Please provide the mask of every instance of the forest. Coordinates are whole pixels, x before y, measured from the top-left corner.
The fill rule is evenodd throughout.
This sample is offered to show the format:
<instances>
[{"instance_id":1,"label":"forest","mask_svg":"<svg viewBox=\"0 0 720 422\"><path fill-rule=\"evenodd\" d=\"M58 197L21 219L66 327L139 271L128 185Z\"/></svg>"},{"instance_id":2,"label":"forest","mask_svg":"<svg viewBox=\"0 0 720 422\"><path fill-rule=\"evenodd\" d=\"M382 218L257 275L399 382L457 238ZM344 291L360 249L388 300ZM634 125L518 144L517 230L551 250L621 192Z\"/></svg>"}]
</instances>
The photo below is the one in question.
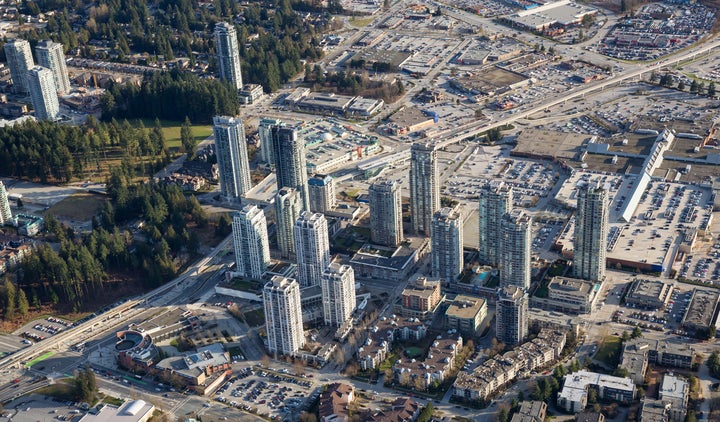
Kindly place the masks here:
<instances>
[{"instance_id":1,"label":"forest","mask_svg":"<svg viewBox=\"0 0 720 422\"><path fill-rule=\"evenodd\" d=\"M35 45L40 39L49 38L62 43L67 51L76 49L81 57L128 62L132 54L147 55L144 61L151 62L161 59L172 60L178 57L189 57L191 67L199 61L207 61L211 72L215 70L213 28L218 21L235 21L240 47L244 82L262 84L266 92L273 92L302 70L301 60L315 61L323 55L319 43L321 34L329 29L333 22L329 14L343 11L338 0L330 0L326 8L318 1L307 2L299 0L267 0L244 5L231 0L214 0L211 8L191 0L22 0L23 11L33 16L50 11L55 13L48 18L47 26L41 30L32 29L21 35ZM311 13L310 18L304 19L296 12Z\"/></svg>"},{"instance_id":2,"label":"forest","mask_svg":"<svg viewBox=\"0 0 720 422\"><path fill-rule=\"evenodd\" d=\"M170 72L146 74L141 87L132 83L120 84L111 84L101 99L104 120L115 118L157 118L178 121L183 121L186 117L195 122L208 124L212 123L213 115L236 115L239 108L238 94L230 85L218 79L202 79L194 74L174 70Z\"/></svg>"}]
</instances>

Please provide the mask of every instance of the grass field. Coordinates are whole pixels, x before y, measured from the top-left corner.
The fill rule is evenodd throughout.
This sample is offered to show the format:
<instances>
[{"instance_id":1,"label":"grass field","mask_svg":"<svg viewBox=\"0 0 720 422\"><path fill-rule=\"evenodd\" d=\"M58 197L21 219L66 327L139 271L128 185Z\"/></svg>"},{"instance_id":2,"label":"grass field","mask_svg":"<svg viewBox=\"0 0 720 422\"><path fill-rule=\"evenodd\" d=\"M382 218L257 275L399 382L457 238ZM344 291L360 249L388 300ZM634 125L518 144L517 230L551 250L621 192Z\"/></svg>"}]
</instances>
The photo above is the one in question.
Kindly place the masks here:
<instances>
[{"instance_id":1,"label":"grass field","mask_svg":"<svg viewBox=\"0 0 720 422\"><path fill-rule=\"evenodd\" d=\"M160 123L163 129L163 134L170 148L180 148L181 145L180 140L180 130L183 122L161 120ZM192 125L192 132L196 141L199 142L203 140L212 134L212 127L208 125ZM154 120L150 119L142 119L143 125L147 128L151 128L155 126ZM134 121L133 124L137 125L138 121Z\"/></svg>"},{"instance_id":2,"label":"grass field","mask_svg":"<svg viewBox=\"0 0 720 422\"><path fill-rule=\"evenodd\" d=\"M353 18L349 21L351 25L355 27L360 28L364 27L371 23L375 18L376 17L370 17L366 18Z\"/></svg>"},{"instance_id":3,"label":"grass field","mask_svg":"<svg viewBox=\"0 0 720 422\"><path fill-rule=\"evenodd\" d=\"M616 367L619 360L621 348L621 338L616 336L606 336L603 341L593 359L595 359L604 363L610 367Z\"/></svg>"},{"instance_id":4,"label":"grass field","mask_svg":"<svg viewBox=\"0 0 720 422\"><path fill-rule=\"evenodd\" d=\"M59 218L63 218L80 221L85 221L89 220L99 212L106 199L99 195L88 193L80 192L72 195L62 200L50 208L47 213Z\"/></svg>"}]
</instances>

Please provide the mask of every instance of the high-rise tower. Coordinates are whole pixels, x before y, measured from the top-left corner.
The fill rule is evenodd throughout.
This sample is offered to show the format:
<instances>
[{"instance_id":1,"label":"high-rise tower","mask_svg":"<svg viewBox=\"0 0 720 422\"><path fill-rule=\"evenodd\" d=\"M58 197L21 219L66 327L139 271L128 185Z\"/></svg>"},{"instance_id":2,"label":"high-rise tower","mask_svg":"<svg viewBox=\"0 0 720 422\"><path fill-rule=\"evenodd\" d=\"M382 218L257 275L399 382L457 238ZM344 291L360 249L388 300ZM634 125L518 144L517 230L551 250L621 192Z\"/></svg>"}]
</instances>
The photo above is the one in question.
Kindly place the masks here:
<instances>
[{"instance_id":1,"label":"high-rise tower","mask_svg":"<svg viewBox=\"0 0 720 422\"><path fill-rule=\"evenodd\" d=\"M215 141L215 148L218 165L221 195L227 202L240 202L243 195L252 188L244 126L242 119L238 117L216 116L213 120L213 129Z\"/></svg>"},{"instance_id":2,"label":"high-rise tower","mask_svg":"<svg viewBox=\"0 0 720 422\"><path fill-rule=\"evenodd\" d=\"M270 354L292 354L297 352L305 343L303 328L300 289L298 282L291 278L287 278L275 275L263 288L263 298L268 347Z\"/></svg>"},{"instance_id":3,"label":"high-rise tower","mask_svg":"<svg viewBox=\"0 0 720 422\"><path fill-rule=\"evenodd\" d=\"M52 71L46 68L39 66L34 66L28 71L27 80L26 80L35 112L35 117L39 120L56 120L59 115L59 105L58 98Z\"/></svg>"},{"instance_id":4,"label":"high-rise tower","mask_svg":"<svg viewBox=\"0 0 720 422\"><path fill-rule=\"evenodd\" d=\"M507 286L499 289L496 306L496 336L499 341L509 346L516 345L523 342L527 335L528 331L528 296L523 289L516 286Z\"/></svg>"},{"instance_id":5,"label":"high-rise tower","mask_svg":"<svg viewBox=\"0 0 720 422\"><path fill-rule=\"evenodd\" d=\"M6 189L4 183L0 180L0 226L4 225L12 220L12 214L8 198Z\"/></svg>"},{"instance_id":6,"label":"high-rise tower","mask_svg":"<svg viewBox=\"0 0 720 422\"><path fill-rule=\"evenodd\" d=\"M25 94L29 92L28 81L27 83L28 72L34 65L32 53L29 42L22 39L13 39L4 44L4 49L13 85L13 92L20 94Z\"/></svg>"},{"instance_id":7,"label":"high-rise tower","mask_svg":"<svg viewBox=\"0 0 720 422\"><path fill-rule=\"evenodd\" d=\"M294 228L294 238L298 269L297 274L298 281L302 287L310 287L321 283L321 276L330 263L329 239L327 222L323 214L317 213L312 213L305 211L300 216L295 223Z\"/></svg>"},{"instance_id":8,"label":"high-rise tower","mask_svg":"<svg viewBox=\"0 0 720 422\"><path fill-rule=\"evenodd\" d=\"M281 252L281 256L285 258L295 259L294 226L297 219L303 211L301 194L295 189L285 187L278 190L275 197L276 233L278 248Z\"/></svg>"},{"instance_id":9,"label":"high-rise tower","mask_svg":"<svg viewBox=\"0 0 720 422\"><path fill-rule=\"evenodd\" d=\"M310 211L315 212L325 213L332 210L336 206L337 202L335 194L335 182L331 175L316 174L308 180L308 188Z\"/></svg>"},{"instance_id":10,"label":"high-rise tower","mask_svg":"<svg viewBox=\"0 0 720 422\"><path fill-rule=\"evenodd\" d=\"M431 225L433 215L440 207L440 199L438 177L437 154L434 144L428 143L414 143L411 148L410 183L410 195L412 228L415 233L423 233L428 236L430 235Z\"/></svg>"},{"instance_id":11,"label":"high-rise tower","mask_svg":"<svg viewBox=\"0 0 720 422\"><path fill-rule=\"evenodd\" d=\"M504 215L512 210L512 187L501 182L491 182L482 187L479 193L479 249L478 258L480 263L494 266L498 265L499 259L500 243L499 239L500 227L500 223Z\"/></svg>"},{"instance_id":12,"label":"high-rise tower","mask_svg":"<svg viewBox=\"0 0 720 422\"><path fill-rule=\"evenodd\" d=\"M577 204L577 212L575 220L573 267L573 275L578 278L602 282L605 277L607 240L609 228L608 223L608 190L598 183L583 183L578 187Z\"/></svg>"},{"instance_id":13,"label":"high-rise tower","mask_svg":"<svg viewBox=\"0 0 720 422\"><path fill-rule=\"evenodd\" d=\"M462 271L464 263L463 258L463 220L460 212L450 207L445 207L435 212L432 222L431 237L431 267L433 276L442 278L449 282L455 282Z\"/></svg>"},{"instance_id":14,"label":"high-rise tower","mask_svg":"<svg viewBox=\"0 0 720 422\"><path fill-rule=\"evenodd\" d=\"M263 118L259 121L258 128L258 135L260 143L260 157L261 161L269 165L273 166L275 162L273 154L273 128L285 125L280 119L267 118Z\"/></svg>"},{"instance_id":15,"label":"high-rise tower","mask_svg":"<svg viewBox=\"0 0 720 422\"><path fill-rule=\"evenodd\" d=\"M371 240L375 243L388 246L397 246L403 241L401 189L397 182L388 180L381 180L372 184L369 189L370 218Z\"/></svg>"},{"instance_id":16,"label":"high-rise tower","mask_svg":"<svg viewBox=\"0 0 720 422\"><path fill-rule=\"evenodd\" d=\"M326 325L340 326L344 324L351 316L356 304L355 285L354 271L352 267L335 263L331 263L325 270L322 275L322 281L321 286L322 292L324 320Z\"/></svg>"},{"instance_id":17,"label":"high-rise tower","mask_svg":"<svg viewBox=\"0 0 720 422\"><path fill-rule=\"evenodd\" d=\"M255 279L260 279L270 263L270 253L268 239L267 224L264 212L254 205L246 205L242 210L234 214L233 219L233 235L236 265L236 270L245 277Z\"/></svg>"},{"instance_id":18,"label":"high-rise tower","mask_svg":"<svg viewBox=\"0 0 720 422\"><path fill-rule=\"evenodd\" d=\"M531 216L521 209L516 209L506 214L501 218L500 243L499 247L500 253L498 266L500 278L500 286L514 285L527 290L530 286L531 274L531 233L532 221Z\"/></svg>"},{"instance_id":19,"label":"high-rise tower","mask_svg":"<svg viewBox=\"0 0 720 422\"><path fill-rule=\"evenodd\" d=\"M40 40L35 49L36 56L39 65L48 68L53 72L53 76L57 92L61 94L66 94L70 92L71 88L65 60L65 55L63 51L63 45L49 40Z\"/></svg>"},{"instance_id":20,"label":"high-rise tower","mask_svg":"<svg viewBox=\"0 0 720 422\"><path fill-rule=\"evenodd\" d=\"M275 162L277 185L278 189L285 187L291 187L297 189L300 193L303 200L303 210L309 211L308 177L307 172L305 146L304 140L298 139L297 128L286 126L273 126L271 130L273 142L273 155Z\"/></svg>"},{"instance_id":21,"label":"high-rise tower","mask_svg":"<svg viewBox=\"0 0 720 422\"><path fill-rule=\"evenodd\" d=\"M214 32L215 38L218 67L220 79L228 81L239 91L243 86L243 83L241 71L240 54L235 26L224 21L216 24Z\"/></svg>"}]
</instances>

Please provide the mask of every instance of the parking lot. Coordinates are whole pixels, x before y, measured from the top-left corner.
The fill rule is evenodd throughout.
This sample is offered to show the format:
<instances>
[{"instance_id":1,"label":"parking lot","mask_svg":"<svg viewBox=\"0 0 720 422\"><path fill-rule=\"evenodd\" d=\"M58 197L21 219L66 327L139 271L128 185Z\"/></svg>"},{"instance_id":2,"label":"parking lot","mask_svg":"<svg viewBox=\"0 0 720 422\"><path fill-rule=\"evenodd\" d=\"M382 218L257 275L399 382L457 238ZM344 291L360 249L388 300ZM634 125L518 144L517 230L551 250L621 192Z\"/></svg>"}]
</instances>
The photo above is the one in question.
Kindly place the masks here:
<instances>
[{"instance_id":1,"label":"parking lot","mask_svg":"<svg viewBox=\"0 0 720 422\"><path fill-rule=\"evenodd\" d=\"M52 336L74 325L72 323L53 317L47 317L49 318L32 321L14 332L15 335L22 336L29 342L35 342L43 340Z\"/></svg>"},{"instance_id":2,"label":"parking lot","mask_svg":"<svg viewBox=\"0 0 720 422\"><path fill-rule=\"evenodd\" d=\"M318 397L319 392L313 390L314 383L311 379L293 376L284 368L277 371L256 367L244 369L217 390L214 400L238 409L283 420L290 414L297 414L306 409Z\"/></svg>"}]
</instances>

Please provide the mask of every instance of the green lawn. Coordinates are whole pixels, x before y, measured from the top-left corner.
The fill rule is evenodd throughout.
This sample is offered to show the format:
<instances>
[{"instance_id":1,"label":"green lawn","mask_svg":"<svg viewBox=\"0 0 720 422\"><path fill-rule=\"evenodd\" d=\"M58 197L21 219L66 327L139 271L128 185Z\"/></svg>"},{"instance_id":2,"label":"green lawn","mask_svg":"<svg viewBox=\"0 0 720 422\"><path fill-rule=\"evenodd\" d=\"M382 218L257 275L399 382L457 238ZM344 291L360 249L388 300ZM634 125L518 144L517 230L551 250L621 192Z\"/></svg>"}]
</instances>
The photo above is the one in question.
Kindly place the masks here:
<instances>
[{"instance_id":1,"label":"green lawn","mask_svg":"<svg viewBox=\"0 0 720 422\"><path fill-rule=\"evenodd\" d=\"M613 335L605 337L596 354L593 358L604 363L610 367L616 367L619 361L621 349L621 338Z\"/></svg>"},{"instance_id":2,"label":"green lawn","mask_svg":"<svg viewBox=\"0 0 720 422\"><path fill-rule=\"evenodd\" d=\"M180 140L180 130L183 122L161 120L160 122L163 129L163 134L170 148L180 148L181 145ZM212 126L206 125L192 125L192 131L196 141L199 142L203 140L212 134ZM145 127L150 128L154 127L155 123L153 119L140 119ZM130 123L137 125L137 120Z\"/></svg>"}]
</instances>

